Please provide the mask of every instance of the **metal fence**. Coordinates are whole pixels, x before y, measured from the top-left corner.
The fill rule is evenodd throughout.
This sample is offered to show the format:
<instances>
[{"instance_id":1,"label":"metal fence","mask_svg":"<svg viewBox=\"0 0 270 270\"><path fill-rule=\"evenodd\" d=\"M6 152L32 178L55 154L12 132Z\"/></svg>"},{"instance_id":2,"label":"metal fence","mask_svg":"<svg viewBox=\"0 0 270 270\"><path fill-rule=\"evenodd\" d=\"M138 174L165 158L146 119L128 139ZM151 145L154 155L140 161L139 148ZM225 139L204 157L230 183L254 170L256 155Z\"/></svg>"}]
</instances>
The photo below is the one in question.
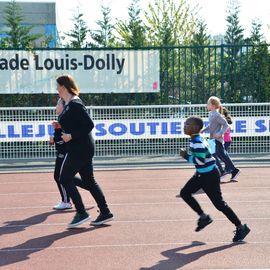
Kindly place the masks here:
<instances>
[{"instance_id":1,"label":"metal fence","mask_svg":"<svg viewBox=\"0 0 270 270\"><path fill-rule=\"evenodd\" d=\"M251 102L268 102L270 97L268 73L270 69L270 64L265 62L270 61L269 45L226 45L222 44L217 46L183 46L175 48L167 48L161 49L161 87L162 103L170 104L197 104L204 103L212 95L221 97L224 102L244 103Z\"/></svg>"},{"instance_id":2,"label":"metal fence","mask_svg":"<svg viewBox=\"0 0 270 270\"><path fill-rule=\"evenodd\" d=\"M202 117L207 123L208 113L205 105L164 105L162 106L135 106L101 107L89 107L87 108L96 125L93 134L96 139L96 156L103 157L162 156L169 156L178 155L180 147L187 147L189 138L183 134L183 124L186 118L193 115L197 115ZM42 107L16 108L0 108L0 160L27 159L41 159L54 158L55 154L54 146L48 145L48 139L53 130L50 124L56 117L53 107L46 108ZM233 143L230 149L231 154L249 155L256 154L266 154L270 152L270 103L252 103L248 104L225 104L230 111L233 118Z\"/></svg>"},{"instance_id":3,"label":"metal fence","mask_svg":"<svg viewBox=\"0 0 270 270\"><path fill-rule=\"evenodd\" d=\"M154 49L160 51L160 93L135 93L125 94L121 93L101 94L82 94L81 96L87 105L100 106L133 105L190 104L202 104L206 102L209 96L214 95L222 98L224 103L241 103L270 102L270 60L269 45L265 44L257 45L223 45L195 46L178 46L139 48L143 50L150 50ZM0 106L11 107L50 106L54 106L57 93L55 95L49 94L22 95L20 94L1 95ZM128 52L137 49L129 48L109 48L116 50L124 50ZM106 50L103 47L98 50Z\"/></svg>"}]
</instances>

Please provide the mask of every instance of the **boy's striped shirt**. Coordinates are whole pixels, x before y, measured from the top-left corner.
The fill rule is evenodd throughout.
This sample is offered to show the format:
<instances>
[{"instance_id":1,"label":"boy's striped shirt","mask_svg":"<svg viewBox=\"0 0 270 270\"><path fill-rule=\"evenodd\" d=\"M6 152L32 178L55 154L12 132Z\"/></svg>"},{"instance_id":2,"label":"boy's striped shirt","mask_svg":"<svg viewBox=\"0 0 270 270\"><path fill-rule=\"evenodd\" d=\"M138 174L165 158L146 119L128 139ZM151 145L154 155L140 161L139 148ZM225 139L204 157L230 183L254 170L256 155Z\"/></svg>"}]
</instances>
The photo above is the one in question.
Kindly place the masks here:
<instances>
[{"instance_id":1,"label":"boy's striped shirt","mask_svg":"<svg viewBox=\"0 0 270 270\"><path fill-rule=\"evenodd\" d=\"M185 158L189 163L193 163L198 173L206 173L212 171L216 166L216 161L215 159L210 152L210 147L208 143L202 136L198 135L196 135L191 139L190 144L189 152L185 157Z\"/></svg>"}]
</instances>

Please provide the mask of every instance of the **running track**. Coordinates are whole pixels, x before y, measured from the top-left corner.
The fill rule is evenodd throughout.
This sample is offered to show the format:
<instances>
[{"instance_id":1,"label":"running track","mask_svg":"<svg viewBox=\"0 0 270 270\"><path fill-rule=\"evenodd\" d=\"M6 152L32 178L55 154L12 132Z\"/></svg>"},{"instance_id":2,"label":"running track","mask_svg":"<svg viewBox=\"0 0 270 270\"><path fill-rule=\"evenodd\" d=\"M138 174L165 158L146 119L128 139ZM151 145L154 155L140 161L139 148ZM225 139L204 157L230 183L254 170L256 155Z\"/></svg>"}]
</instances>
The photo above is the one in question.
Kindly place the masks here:
<instances>
[{"instance_id":1,"label":"running track","mask_svg":"<svg viewBox=\"0 0 270 270\"><path fill-rule=\"evenodd\" d=\"M148 269L168 270L179 269L265 269L270 267L270 166L259 168L242 168L239 182L222 184L223 197L244 222L250 226L251 232L243 244L232 244L234 226L219 212L212 205L204 193L200 192L195 195L203 207L213 218L214 222L202 231L198 233L194 232L197 217L187 205L181 199L176 197L180 188L193 173L194 169L131 170L96 171L96 177L104 191L112 211L115 215L115 221L105 226L97 228L84 224L78 229L67 230L66 226L71 220L74 214L74 209L62 212L52 210L52 205L58 202L59 198L55 183L52 179L52 173L26 173L0 174L0 240L0 269L39 270L73 270ZM93 200L86 191L81 191L85 204L94 219L97 215L97 209Z\"/></svg>"}]
</instances>

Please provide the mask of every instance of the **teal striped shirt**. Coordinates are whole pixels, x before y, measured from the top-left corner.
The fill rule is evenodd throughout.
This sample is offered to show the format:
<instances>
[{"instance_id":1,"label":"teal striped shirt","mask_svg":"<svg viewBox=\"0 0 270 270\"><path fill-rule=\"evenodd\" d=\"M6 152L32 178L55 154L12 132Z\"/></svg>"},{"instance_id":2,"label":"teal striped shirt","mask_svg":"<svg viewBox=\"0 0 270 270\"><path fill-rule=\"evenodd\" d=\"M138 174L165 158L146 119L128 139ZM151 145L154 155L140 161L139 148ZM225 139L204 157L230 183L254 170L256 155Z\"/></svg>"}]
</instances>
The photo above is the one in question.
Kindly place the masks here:
<instances>
[{"instance_id":1,"label":"teal striped shirt","mask_svg":"<svg viewBox=\"0 0 270 270\"><path fill-rule=\"evenodd\" d=\"M195 166L197 172L200 173L206 173L212 171L216 166L216 161L215 159L210 152L210 147L208 143L202 136L198 135L196 135L191 139L190 144L189 153L184 157L189 163L193 163Z\"/></svg>"}]
</instances>

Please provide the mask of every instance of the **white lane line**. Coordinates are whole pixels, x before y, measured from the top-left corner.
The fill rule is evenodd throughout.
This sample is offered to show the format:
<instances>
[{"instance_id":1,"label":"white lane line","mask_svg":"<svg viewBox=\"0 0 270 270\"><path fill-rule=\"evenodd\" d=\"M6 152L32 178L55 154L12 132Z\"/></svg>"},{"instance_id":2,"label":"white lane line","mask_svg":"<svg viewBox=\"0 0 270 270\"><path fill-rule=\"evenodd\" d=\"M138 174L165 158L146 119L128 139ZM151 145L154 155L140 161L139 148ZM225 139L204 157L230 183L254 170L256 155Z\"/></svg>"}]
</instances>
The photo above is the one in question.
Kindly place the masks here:
<instances>
[{"instance_id":1,"label":"white lane line","mask_svg":"<svg viewBox=\"0 0 270 270\"><path fill-rule=\"evenodd\" d=\"M138 206L157 205L172 205L187 204L179 198L179 201L162 202L158 202L134 203L111 203L108 205L113 206ZM34 209L45 208L52 209L51 205L49 206L24 206L16 207L18 206L10 207L0 207L0 210L10 210L29 209ZM251 203L270 203L270 200L265 200L245 201L234 201L226 200L227 203L246 203L244 204ZM208 201L200 201L200 204L211 204L211 202L207 200Z\"/></svg>"},{"instance_id":2,"label":"white lane line","mask_svg":"<svg viewBox=\"0 0 270 270\"><path fill-rule=\"evenodd\" d=\"M181 176L174 176L176 175L169 176L165 178L153 177L147 177L147 175L141 175L135 178L132 178L130 173L128 177L120 178L119 179L117 175L101 177L100 178L97 174L96 177L98 180L98 182L102 182L102 183L106 182L111 179L112 179L117 182L123 183L128 181L132 182L159 181L164 182L162 181L173 182L178 181L179 183L184 180L182 179L184 178L178 178ZM39 180L33 181L32 179L19 181L6 181L8 180L3 178L1 182L1 173L0 175L0 185L21 184L36 184L38 183L43 184L54 183L53 175L48 177L48 180ZM268 180L268 176L261 176L261 180ZM225 181L223 184L222 182L222 186L227 184ZM189 176L186 176L185 181L185 183ZM239 179L239 183L244 180ZM229 184L230 182L227 183ZM234 184L233 182L232 185Z\"/></svg>"},{"instance_id":3,"label":"white lane line","mask_svg":"<svg viewBox=\"0 0 270 270\"><path fill-rule=\"evenodd\" d=\"M178 192L180 189L180 187L175 187L177 188L152 188L132 189L104 189L104 191L109 192L134 192L153 191L173 191ZM27 192L7 193L0 193L0 196L10 196L29 195L35 195L50 194L54 194L59 193L56 191L50 191L46 192ZM266 189L270 189L270 187L242 187L240 188L241 190L250 189L260 189L264 190ZM239 189L239 187L235 188L230 188L230 190L239 190ZM204 194L204 192L198 193L194 195ZM88 191L82 190L82 192L87 192L88 194ZM226 193L226 189L221 192Z\"/></svg>"},{"instance_id":4,"label":"white lane line","mask_svg":"<svg viewBox=\"0 0 270 270\"><path fill-rule=\"evenodd\" d=\"M0 185L6 185L11 184L9 185L18 184L40 184L38 183L45 184L52 183L53 179L52 181L42 181L36 180L38 181L30 181L32 182L28 181L23 181L11 182L13 181L5 182L0 182Z\"/></svg>"},{"instance_id":5,"label":"white lane line","mask_svg":"<svg viewBox=\"0 0 270 270\"><path fill-rule=\"evenodd\" d=\"M179 219L163 219L143 220L144 219L138 220L115 220L110 222L113 223L120 223L124 224L137 223L165 223L186 222L193 222L197 220L193 218L181 218ZM28 227L32 227L61 226L65 226L68 224L66 223L43 223L23 224L15 224L11 225L3 223L0 228L1 229L13 228ZM241 217L242 220L247 220L245 221L251 220L253 221L270 220L270 217ZM227 219L225 218L215 218L214 221L227 221Z\"/></svg>"},{"instance_id":6,"label":"white lane line","mask_svg":"<svg viewBox=\"0 0 270 270\"><path fill-rule=\"evenodd\" d=\"M128 206L147 205L160 205L181 204L187 204L180 198L175 198L176 200L178 199L178 201L173 201L165 202L167 201L161 202L145 202L139 203L141 202L125 203L111 203L108 205L117 206ZM243 201L237 200L226 200L226 202L231 203L270 203L270 200L247 200ZM212 202L210 200L206 200L204 201L200 200L200 203L204 204L205 203L207 204Z\"/></svg>"},{"instance_id":7,"label":"white lane line","mask_svg":"<svg viewBox=\"0 0 270 270\"><path fill-rule=\"evenodd\" d=\"M134 182L134 181L138 182L140 181L145 182L146 180L149 181L175 181L175 179L173 178L167 177L169 178L157 178L159 177L153 178L149 177L149 179L147 176L142 177L140 176L137 178L126 177L121 179L122 178L117 178L116 174L115 176L111 177L112 176L101 179L97 176L94 178L97 178L99 182L108 181L105 179L114 179L114 177L118 179L115 181L121 181L119 182L126 181ZM36 180L38 181L18 181L14 182L10 181L6 182L6 179L4 183L0 181L0 185L13 184L34 184L41 183L43 184L54 183L53 177L51 180L42 181Z\"/></svg>"},{"instance_id":8,"label":"white lane line","mask_svg":"<svg viewBox=\"0 0 270 270\"><path fill-rule=\"evenodd\" d=\"M41 209L46 208L52 211L53 211L52 206L23 206L21 207L10 207L0 208L0 210L12 210L27 209Z\"/></svg>"},{"instance_id":9,"label":"white lane line","mask_svg":"<svg viewBox=\"0 0 270 270\"><path fill-rule=\"evenodd\" d=\"M113 189L104 189L104 191L109 192L132 192L149 191L175 191L177 192L179 188L178 189L172 188L151 188L147 189L143 188L145 189L121 189L117 190ZM51 194L60 193L56 191L52 192L48 191L49 192L28 192L10 193L0 193L0 196L9 196L26 195L47 194ZM88 191L84 190L80 191L88 193Z\"/></svg>"},{"instance_id":10,"label":"white lane line","mask_svg":"<svg viewBox=\"0 0 270 270\"><path fill-rule=\"evenodd\" d=\"M22 228L27 227L32 227L49 226L60 226L67 225L67 223L43 223L37 224L39 223L34 223L32 224L19 224L15 225L17 224L11 225L5 224L1 224L0 230L3 229L1 230L8 228L17 228L24 227Z\"/></svg>"},{"instance_id":11,"label":"white lane line","mask_svg":"<svg viewBox=\"0 0 270 270\"><path fill-rule=\"evenodd\" d=\"M203 247L219 245L230 245L234 246L246 244L244 245L269 245L270 241L250 241L243 243L239 243L225 242L221 241L219 242L203 242L202 245L198 244L193 244L189 242L167 242L161 243L163 242L153 243L136 243L132 244L128 243L119 244L93 245L67 246L49 247L25 248L6 248L0 250L0 253L15 252L36 251L43 250L76 249L102 248L112 248L143 247L147 246L149 247L154 246L152 247L159 246L173 246L186 245L190 245L190 247L198 247L202 246Z\"/></svg>"},{"instance_id":12,"label":"white lane line","mask_svg":"<svg viewBox=\"0 0 270 270\"><path fill-rule=\"evenodd\" d=\"M28 195L26 196L31 195L35 195L50 194L55 194L60 192L55 191L53 192L29 192L21 193L23 192L17 193L0 193L0 196L13 196Z\"/></svg>"}]
</instances>

